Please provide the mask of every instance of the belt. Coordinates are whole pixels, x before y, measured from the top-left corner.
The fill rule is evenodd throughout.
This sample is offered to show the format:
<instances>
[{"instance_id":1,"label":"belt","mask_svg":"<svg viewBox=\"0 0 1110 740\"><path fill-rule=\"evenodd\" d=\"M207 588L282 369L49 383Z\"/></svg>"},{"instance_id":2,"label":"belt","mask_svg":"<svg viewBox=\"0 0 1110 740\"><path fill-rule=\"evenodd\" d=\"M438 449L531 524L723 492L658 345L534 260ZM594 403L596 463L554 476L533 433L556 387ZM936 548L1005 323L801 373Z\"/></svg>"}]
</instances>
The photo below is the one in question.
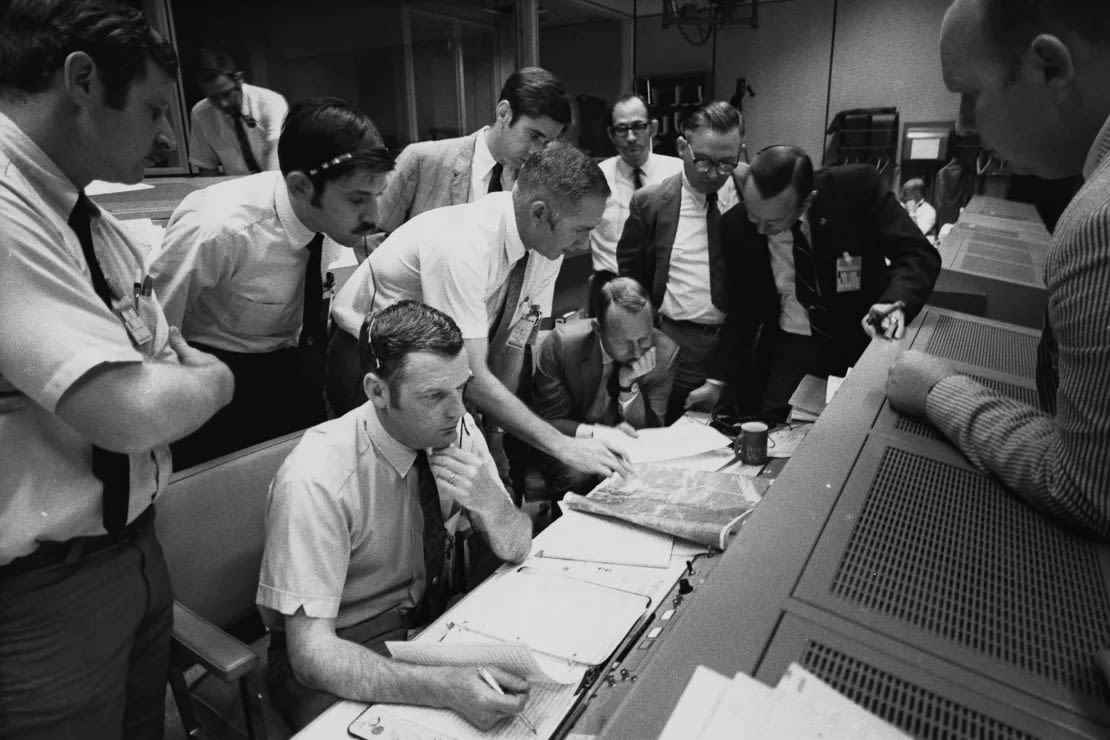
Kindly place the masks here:
<instances>
[{"instance_id":1,"label":"belt","mask_svg":"<svg viewBox=\"0 0 1110 740\"><path fill-rule=\"evenodd\" d=\"M415 629L428 623L427 612L423 602L412 609L392 611L337 630L337 636L348 641L364 644L381 635L399 629ZM284 629L273 629L270 633L270 649L287 650L286 635Z\"/></svg>"},{"instance_id":2,"label":"belt","mask_svg":"<svg viewBox=\"0 0 1110 740\"><path fill-rule=\"evenodd\" d=\"M154 521L155 506L151 505L124 528L117 537L108 534L75 538L59 542L45 542L39 545L37 549L0 567L0 578L15 576L61 564L72 565L96 553L117 545L135 541Z\"/></svg>"},{"instance_id":3,"label":"belt","mask_svg":"<svg viewBox=\"0 0 1110 740\"><path fill-rule=\"evenodd\" d=\"M661 320L674 325L695 330L705 334L715 336L720 334L723 324L704 324L686 320L675 320L661 314Z\"/></svg>"}]
</instances>

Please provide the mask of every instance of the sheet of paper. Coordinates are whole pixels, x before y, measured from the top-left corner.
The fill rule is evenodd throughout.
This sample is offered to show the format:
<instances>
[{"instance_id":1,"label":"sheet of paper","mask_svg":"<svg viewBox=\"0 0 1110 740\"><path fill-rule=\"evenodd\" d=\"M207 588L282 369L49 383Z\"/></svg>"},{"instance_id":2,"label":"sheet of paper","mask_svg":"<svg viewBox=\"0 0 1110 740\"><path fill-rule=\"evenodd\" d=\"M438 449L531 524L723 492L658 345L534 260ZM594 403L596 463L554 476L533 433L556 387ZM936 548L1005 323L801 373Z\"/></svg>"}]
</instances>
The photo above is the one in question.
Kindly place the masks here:
<instances>
[{"instance_id":1,"label":"sheet of paper","mask_svg":"<svg viewBox=\"0 0 1110 740\"><path fill-rule=\"evenodd\" d=\"M853 702L798 665L792 663L774 690L762 736L768 738L833 738L850 737L856 740L909 740L909 736Z\"/></svg>"},{"instance_id":2,"label":"sheet of paper","mask_svg":"<svg viewBox=\"0 0 1110 740\"><path fill-rule=\"evenodd\" d=\"M715 711L728 689L730 683L728 678L704 666L698 666L689 681L661 734L658 740L687 740L701 737L701 731Z\"/></svg>"},{"instance_id":3,"label":"sheet of paper","mask_svg":"<svg viewBox=\"0 0 1110 740\"><path fill-rule=\"evenodd\" d=\"M669 427L638 430L638 437L623 440L633 463L656 462L687 457L728 446L730 442L729 438L709 426L695 423L676 424Z\"/></svg>"},{"instance_id":4,"label":"sheet of paper","mask_svg":"<svg viewBox=\"0 0 1110 740\"><path fill-rule=\"evenodd\" d=\"M666 466L688 470L719 471L738 459L731 447L723 447L696 455L665 461Z\"/></svg>"},{"instance_id":5,"label":"sheet of paper","mask_svg":"<svg viewBox=\"0 0 1110 740\"><path fill-rule=\"evenodd\" d=\"M144 183L130 184L114 183L98 180L94 180L87 185L85 189L86 195L91 196L146 190L155 188L153 185Z\"/></svg>"},{"instance_id":6,"label":"sheet of paper","mask_svg":"<svg viewBox=\"0 0 1110 740\"><path fill-rule=\"evenodd\" d=\"M738 673L732 680L713 714L703 728L700 740L761 740L765 739L764 727L773 689L759 681L742 673Z\"/></svg>"},{"instance_id":7,"label":"sheet of paper","mask_svg":"<svg viewBox=\"0 0 1110 740\"><path fill-rule=\"evenodd\" d=\"M507 641L523 642L538 653L572 662L594 665L605 660L648 606L650 600L643 595L612 589L525 566L521 566L490 579L452 609L450 622L475 633Z\"/></svg>"},{"instance_id":8,"label":"sheet of paper","mask_svg":"<svg viewBox=\"0 0 1110 740\"><path fill-rule=\"evenodd\" d=\"M529 567L570 578L581 580L610 588L646 596L651 599L650 607L658 605L685 570L685 562L681 559L675 559L672 554L672 565L664 569L635 566L612 565L543 558L530 558L525 564ZM700 551L704 551L705 547L699 545Z\"/></svg>"},{"instance_id":9,"label":"sheet of paper","mask_svg":"<svg viewBox=\"0 0 1110 740\"><path fill-rule=\"evenodd\" d=\"M805 438L813 424L800 422L774 429L769 436L770 442L768 452L769 457L782 458L789 458L793 456L797 448Z\"/></svg>"},{"instance_id":10,"label":"sheet of paper","mask_svg":"<svg viewBox=\"0 0 1110 740\"><path fill-rule=\"evenodd\" d=\"M567 509L549 536L545 537L543 543L534 548L534 557L550 558L608 564L634 565L659 568L665 568L670 564L673 536L651 530L622 521Z\"/></svg>"},{"instance_id":11,"label":"sheet of paper","mask_svg":"<svg viewBox=\"0 0 1110 740\"><path fill-rule=\"evenodd\" d=\"M496 667L536 684L562 684L574 682L573 674L578 670L548 674L538 662L528 645L490 640L483 641L461 642L448 638L440 642L421 642L387 641L386 646L393 658L403 662L421 665L442 666L479 666ZM460 639L474 639L458 630L452 630L448 633Z\"/></svg>"},{"instance_id":12,"label":"sheet of paper","mask_svg":"<svg viewBox=\"0 0 1110 740\"><path fill-rule=\"evenodd\" d=\"M825 399L826 405L831 402L832 399L841 386L845 379L845 378L838 376L831 375L827 377Z\"/></svg>"},{"instance_id":13,"label":"sheet of paper","mask_svg":"<svg viewBox=\"0 0 1110 740\"><path fill-rule=\"evenodd\" d=\"M520 719L505 720L488 732L482 732L451 710L399 705L376 705L369 708L350 728L352 732L369 740L411 739L422 740L449 738L456 740L533 740L550 737L575 703L577 686L577 682L568 685L534 686L522 714L537 728L534 735Z\"/></svg>"}]
</instances>

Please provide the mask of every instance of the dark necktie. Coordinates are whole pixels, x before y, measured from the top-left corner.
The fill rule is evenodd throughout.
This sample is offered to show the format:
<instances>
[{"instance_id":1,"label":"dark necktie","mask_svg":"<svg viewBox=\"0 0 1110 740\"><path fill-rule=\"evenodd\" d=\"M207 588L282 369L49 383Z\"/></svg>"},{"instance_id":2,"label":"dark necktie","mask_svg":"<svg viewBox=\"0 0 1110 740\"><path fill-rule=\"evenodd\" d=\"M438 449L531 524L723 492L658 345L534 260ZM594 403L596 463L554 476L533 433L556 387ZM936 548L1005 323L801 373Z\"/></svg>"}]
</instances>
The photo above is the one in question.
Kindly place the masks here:
<instances>
[{"instance_id":1,"label":"dark necktie","mask_svg":"<svg viewBox=\"0 0 1110 740\"><path fill-rule=\"evenodd\" d=\"M514 325L520 317L519 309L523 288L524 278L530 253L526 251L524 257L514 265L506 281L505 297L496 320L491 328L489 343L489 356L488 363L491 371L511 392L517 393L523 380L524 352L514 351L507 345Z\"/></svg>"},{"instance_id":2,"label":"dark necktie","mask_svg":"<svg viewBox=\"0 0 1110 740\"><path fill-rule=\"evenodd\" d=\"M322 298L323 292L321 274L321 259L323 234L318 232L306 247L309 256L305 272L303 309L300 345L311 347L322 340L326 332L322 310Z\"/></svg>"},{"instance_id":3,"label":"dark necktie","mask_svg":"<svg viewBox=\"0 0 1110 740\"><path fill-rule=\"evenodd\" d=\"M493 166L487 191L487 193L501 192L503 190L502 181L503 165L498 162Z\"/></svg>"},{"instance_id":4,"label":"dark necktie","mask_svg":"<svg viewBox=\"0 0 1110 740\"><path fill-rule=\"evenodd\" d=\"M633 169L632 174L632 179L634 190L637 190L643 187L643 172L641 168L638 167Z\"/></svg>"},{"instance_id":5,"label":"dark necktie","mask_svg":"<svg viewBox=\"0 0 1110 740\"><path fill-rule=\"evenodd\" d=\"M810 311L814 310L819 304L820 290L817 282L812 250L810 245L803 232L800 220L792 226L791 231L793 239L793 253L795 273L795 292L797 300Z\"/></svg>"},{"instance_id":6,"label":"dark necktie","mask_svg":"<svg viewBox=\"0 0 1110 740\"><path fill-rule=\"evenodd\" d=\"M109 451L92 445L92 473L102 484L102 522L106 531L114 537L118 536L127 524L130 480L130 464L128 455ZM112 296L107 282L93 249L90 218L98 211L82 190L67 223L77 236L91 273L94 291L112 311Z\"/></svg>"},{"instance_id":7,"label":"dark necktie","mask_svg":"<svg viewBox=\"0 0 1110 740\"><path fill-rule=\"evenodd\" d=\"M259 173L261 169L253 153L246 131L242 114L233 115L234 127L237 140L247 169L252 173Z\"/></svg>"},{"instance_id":8,"label":"dark necktie","mask_svg":"<svg viewBox=\"0 0 1110 740\"><path fill-rule=\"evenodd\" d=\"M727 312L728 308L727 293L727 279L725 262L721 242L720 222L721 216L718 206L718 199L717 192L706 194L707 210L706 219L710 281L711 299L713 305L722 311Z\"/></svg>"},{"instance_id":9,"label":"dark necktie","mask_svg":"<svg viewBox=\"0 0 1110 740\"><path fill-rule=\"evenodd\" d=\"M437 485L431 470L427 454L423 451L417 451L414 463L417 473L419 501L423 519L423 553L426 572L426 594L438 588L444 567L446 543L446 534Z\"/></svg>"}]
</instances>

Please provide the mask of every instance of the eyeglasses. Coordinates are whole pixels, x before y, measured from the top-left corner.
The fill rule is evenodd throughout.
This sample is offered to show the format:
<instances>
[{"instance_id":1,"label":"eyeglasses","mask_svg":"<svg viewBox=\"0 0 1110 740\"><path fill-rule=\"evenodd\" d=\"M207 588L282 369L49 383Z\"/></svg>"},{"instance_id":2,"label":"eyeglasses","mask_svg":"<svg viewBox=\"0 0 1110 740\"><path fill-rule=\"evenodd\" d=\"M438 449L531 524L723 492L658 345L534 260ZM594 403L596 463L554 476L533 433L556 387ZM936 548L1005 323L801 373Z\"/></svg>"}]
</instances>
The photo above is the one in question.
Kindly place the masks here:
<instances>
[{"instance_id":1,"label":"eyeglasses","mask_svg":"<svg viewBox=\"0 0 1110 740\"><path fill-rule=\"evenodd\" d=\"M692 159L695 169L702 174L707 174L714 170L722 175L729 175L737 168L739 159L718 161L697 154L692 147L687 147Z\"/></svg>"},{"instance_id":2,"label":"eyeglasses","mask_svg":"<svg viewBox=\"0 0 1110 740\"><path fill-rule=\"evenodd\" d=\"M620 124L609 127L609 132L619 137L623 137L627 136L629 132L639 135L646 131L650 127L650 122L638 121L631 124Z\"/></svg>"}]
</instances>

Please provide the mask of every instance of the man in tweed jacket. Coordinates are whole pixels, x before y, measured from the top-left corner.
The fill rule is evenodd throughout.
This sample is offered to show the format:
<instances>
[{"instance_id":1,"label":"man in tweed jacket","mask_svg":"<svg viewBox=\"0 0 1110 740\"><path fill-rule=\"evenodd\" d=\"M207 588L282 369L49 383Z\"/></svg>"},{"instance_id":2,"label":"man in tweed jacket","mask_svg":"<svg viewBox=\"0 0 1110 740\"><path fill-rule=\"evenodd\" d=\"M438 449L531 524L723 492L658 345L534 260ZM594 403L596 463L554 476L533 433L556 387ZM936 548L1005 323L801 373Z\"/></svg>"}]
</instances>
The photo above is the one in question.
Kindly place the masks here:
<instances>
[{"instance_id":1,"label":"man in tweed jacket","mask_svg":"<svg viewBox=\"0 0 1110 740\"><path fill-rule=\"evenodd\" d=\"M412 143L402 151L378 201L379 218L377 224L380 231L389 233L418 214L439 207L475 201L489 192L511 190L518 170L527 156L559 136L571 120L571 106L562 83L553 75L542 68L531 67L518 70L505 81L496 106L494 123L468 136L441 140Z\"/></svg>"},{"instance_id":2,"label":"man in tweed jacket","mask_svg":"<svg viewBox=\"0 0 1110 740\"><path fill-rule=\"evenodd\" d=\"M1048 300L1037 368L1040 408L1034 408L1003 396L954 371L945 361L917 352L906 352L892 368L887 383L888 398L898 410L928 416L977 466L989 470L1018 495L1053 516L1105 539L1110 535L1110 85L1110 6L1077 0L1014 3L1010 0L956 0L948 10L942 29L941 55L947 87L960 95L960 128L978 132L984 145L1008 161L1014 171L1059 179L1082 171L1086 182L1057 223L1045 270Z\"/></svg>"}]
</instances>

